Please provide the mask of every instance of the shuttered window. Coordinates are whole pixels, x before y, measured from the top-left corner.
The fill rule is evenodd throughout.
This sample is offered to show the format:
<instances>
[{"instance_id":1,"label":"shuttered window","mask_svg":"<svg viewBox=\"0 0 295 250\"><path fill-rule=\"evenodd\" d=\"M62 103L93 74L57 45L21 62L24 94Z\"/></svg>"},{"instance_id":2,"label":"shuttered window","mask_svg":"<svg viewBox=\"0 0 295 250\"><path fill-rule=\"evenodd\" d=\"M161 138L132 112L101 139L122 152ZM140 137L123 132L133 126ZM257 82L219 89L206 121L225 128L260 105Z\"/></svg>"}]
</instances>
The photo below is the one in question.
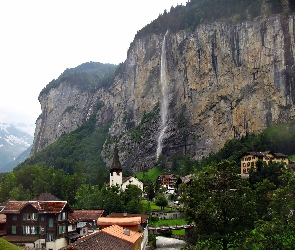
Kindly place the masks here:
<instances>
[{"instance_id":1,"label":"shuttered window","mask_svg":"<svg viewBox=\"0 0 295 250\"><path fill-rule=\"evenodd\" d=\"M53 226L53 219L51 217L48 222L49 227L52 228Z\"/></svg>"}]
</instances>

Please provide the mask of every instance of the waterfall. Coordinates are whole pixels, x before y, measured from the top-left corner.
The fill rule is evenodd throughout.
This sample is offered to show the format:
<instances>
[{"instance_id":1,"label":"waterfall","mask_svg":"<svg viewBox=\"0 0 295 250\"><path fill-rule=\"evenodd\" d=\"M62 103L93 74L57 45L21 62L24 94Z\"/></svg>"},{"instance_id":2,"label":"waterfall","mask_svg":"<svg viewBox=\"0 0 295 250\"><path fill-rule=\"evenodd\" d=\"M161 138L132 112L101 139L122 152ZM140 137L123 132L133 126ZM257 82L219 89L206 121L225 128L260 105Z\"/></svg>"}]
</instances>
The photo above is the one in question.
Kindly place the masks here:
<instances>
[{"instance_id":1,"label":"waterfall","mask_svg":"<svg viewBox=\"0 0 295 250\"><path fill-rule=\"evenodd\" d=\"M158 160L159 155L162 153L163 143L163 138L165 134L167 128L168 110L168 93L167 74L167 70L166 49L166 44L165 40L166 40L167 31L164 37L162 45L161 58L161 75L160 77L162 89L162 100L160 114L161 112L161 130L158 138L157 149L157 153L156 157Z\"/></svg>"}]
</instances>

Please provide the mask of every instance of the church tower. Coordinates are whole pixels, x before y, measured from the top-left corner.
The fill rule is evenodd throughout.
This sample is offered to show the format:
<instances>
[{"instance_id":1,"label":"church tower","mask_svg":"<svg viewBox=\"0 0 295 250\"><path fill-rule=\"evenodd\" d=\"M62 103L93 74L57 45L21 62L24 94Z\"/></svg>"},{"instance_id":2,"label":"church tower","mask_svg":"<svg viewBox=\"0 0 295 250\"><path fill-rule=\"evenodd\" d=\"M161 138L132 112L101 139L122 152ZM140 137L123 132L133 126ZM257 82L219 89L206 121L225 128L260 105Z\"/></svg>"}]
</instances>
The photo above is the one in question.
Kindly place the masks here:
<instances>
[{"instance_id":1,"label":"church tower","mask_svg":"<svg viewBox=\"0 0 295 250\"><path fill-rule=\"evenodd\" d=\"M118 184L121 189L122 183L122 167L120 162L119 159L118 150L116 145L114 151L114 156L112 164L110 168L110 186Z\"/></svg>"}]
</instances>

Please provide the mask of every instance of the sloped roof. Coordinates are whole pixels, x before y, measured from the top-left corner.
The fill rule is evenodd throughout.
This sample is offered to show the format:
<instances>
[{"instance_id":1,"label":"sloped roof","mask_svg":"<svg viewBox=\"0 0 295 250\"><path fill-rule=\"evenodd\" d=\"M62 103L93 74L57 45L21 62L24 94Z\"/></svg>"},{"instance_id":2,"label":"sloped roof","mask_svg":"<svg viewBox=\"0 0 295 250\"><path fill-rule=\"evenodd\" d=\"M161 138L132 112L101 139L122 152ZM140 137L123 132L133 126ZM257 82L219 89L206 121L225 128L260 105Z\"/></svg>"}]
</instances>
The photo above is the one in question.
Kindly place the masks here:
<instances>
[{"instance_id":1,"label":"sloped roof","mask_svg":"<svg viewBox=\"0 0 295 250\"><path fill-rule=\"evenodd\" d=\"M128 241L119 237L116 236L120 234L112 233L113 230L107 231L107 232L104 230L100 230L82 237L75 242L67 246L60 249L61 250L131 250L133 246L133 245L132 241Z\"/></svg>"},{"instance_id":2,"label":"sloped roof","mask_svg":"<svg viewBox=\"0 0 295 250\"><path fill-rule=\"evenodd\" d=\"M34 207L39 213L59 213L63 211L65 207L68 207L69 211L73 211L72 210L66 201L9 201L2 211L0 212L4 214L20 213L20 212L25 206L30 205Z\"/></svg>"},{"instance_id":3,"label":"sloped roof","mask_svg":"<svg viewBox=\"0 0 295 250\"><path fill-rule=\"evenodd\" d=\"M276 153L275 153L271 151L265 151L261 152L249 151L250 152L246 152L240 156L240 158L246 155L251 155L261 157L268 155L266 154L271 154L277 157L285 158L289 158L287 157L289 156L278 152Z\"/></svg>"},{"instance_id":4,"label":"sloped roof","mask_svg":"<svg viewBox=\"0 0 295 250\"><path fill-rule=\"evenodd\" d=\"M142 235L143 234L135 231L129 230L127 230L120 226L116 225L113 225L106 228L102 229L102 231L116 237L126 241L130 242L134 244Z\"/></svg>"},{"instance_id":5,"label":"sloped roof","mask_svg":"<svg viewBox=\"0 0 295 250\"><path fill-rule=\"evenodd\" d=\"M74 210L73 213L69 214L69 222L76 222L91 221L96 220L103 215L104 211L105 210Z\"/></svg>"},{"instance_id":6,"label":"sloped roof","mask_svg":"<svg viewBox=\"0 0 295 250\"><path fill-rule=\"evenodd\" d=\"M36 200L41 201L60 201L62 200L53 195L49 193L43 193L32 199L34 202L35 200L38 201Z\"/></svg>"},{"instance_id":7,"label":"sloped roof","mask_svg":"<svg viewBox=\"0 0 295 250\"><path fill-rule=\"evenodd\" d=\"M13 235L9 235L7 236L3 236L3 240L4 239L12 243L34 243L35 241L39 239L39 237L37 236L25 236Z\"/></svg>"},{"instance_id":8,"label":"sloped roof","mask_svg":"<svg viewBox=\"0 0 295 250\"><path fill-rule=\"evenodd\" d=\"M112 213L110 214L106 217L116 218L120 218L124 217L122 218L135 217L141 217L141 223L143 223L147 222L148 218L149 220L149 215L147 214L136 214L120 213Z\"/></svg>"},{"instance_id":9,"label":"sloped roof","mask_svg":"<svg viewBox=\"0 0 295 250\"><path fill-rule=\"evenodd\" d=\"M191 180L193 176L194 175L190 174L183 177L180 177L183 183L189 183Z\"/></svg>"},{"instance_id":10,"label":"sloped roof","mask_svg":"<svg viewBox=\"0 0 295 250\"><path fill-rule=\"evenodd\" d=\"M141 223L141 217L127 217L121 218L115 217L117 218L107 217L102 217L97 219L97 225L102 226L118 225L121 226L129 226L140 225Z\"/></svg>"},{"instance_id":11,"label":"sloped roof","mask_svg":"<svg viewBox=\"0 0 295 250\"><path fill-rule=\"evenodd\" d=\"M5 207L1 210L1 213L5 213L3 214L10 213L19 213L25 206L29 204L27 201L9 201Z\"/></svg>"}]
</instances>

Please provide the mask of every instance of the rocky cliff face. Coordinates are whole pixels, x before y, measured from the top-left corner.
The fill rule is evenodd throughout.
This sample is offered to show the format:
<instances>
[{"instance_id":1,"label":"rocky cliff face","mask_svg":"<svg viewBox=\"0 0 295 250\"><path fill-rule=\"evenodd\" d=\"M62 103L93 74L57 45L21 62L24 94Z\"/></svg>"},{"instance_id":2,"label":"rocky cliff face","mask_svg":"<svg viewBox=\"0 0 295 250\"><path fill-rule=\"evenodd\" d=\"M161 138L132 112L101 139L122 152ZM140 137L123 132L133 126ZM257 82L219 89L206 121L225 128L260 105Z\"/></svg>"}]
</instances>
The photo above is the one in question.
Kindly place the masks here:
<instances>
[{"instance_id":1,"label":"rocky cliff face","mask_svg":"<svg viewBox=\"0 0 295 250\"><path fill-rule=\"evenodd\" d=\"M250 22L231 24L220 22L199 26L194 32L183 31L176 33L167 33L165 41L166 68L168 111L166 128L162 142L163 146L162 153L169 158L175 153L187 153L198 159L220 149L228 139L258 132L272 124L287 121L294 118L295 88L295 67L294 63L295 51L295 19L293 15L286 17L278 15ZM99 90L93 94L80 91L63 83L57 88L52 89L47 95L39 97L42 109L42 118L37 121L33 153L50 144L63 134L72 131L84 122L91 113L95 112L98 120L97 125L112 121L109 133L111 139L106 142L103 154L109 164L114 142L118 143L122 165L136 171L152 167L156 160L159 133L162 129L161 122L161 104L163 100L161 76L161 63L164 34L159 36L151 34L142 39L134 40L129 49L127 58L111 87L107 90ZM101 102L105 105L97 111L94 107Z\"/></svg>"}]
</instances>

